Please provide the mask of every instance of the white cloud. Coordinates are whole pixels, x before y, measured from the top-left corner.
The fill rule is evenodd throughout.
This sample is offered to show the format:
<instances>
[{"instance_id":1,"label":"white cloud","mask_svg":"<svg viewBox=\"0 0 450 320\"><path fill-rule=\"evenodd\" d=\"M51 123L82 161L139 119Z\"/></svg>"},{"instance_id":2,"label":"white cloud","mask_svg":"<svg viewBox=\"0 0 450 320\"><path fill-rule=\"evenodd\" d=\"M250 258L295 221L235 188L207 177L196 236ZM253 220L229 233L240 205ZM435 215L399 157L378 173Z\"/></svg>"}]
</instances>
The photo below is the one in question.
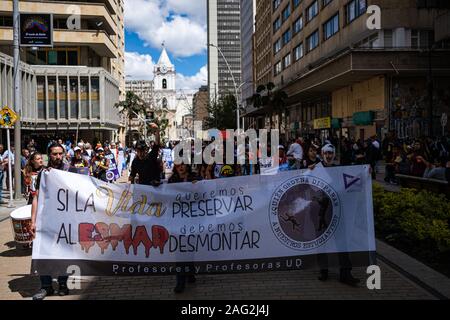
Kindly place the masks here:
<instances>
[{"instance_id":1,"label":"white cloud","mask_svg":"<svg viewBox=\"0 0 450 320\"><path fill-rule=\"evenodd\" d=\"M206 17L206 1L199 0L125 0L125 25L127 30L134 32L147 44L154 48L160 48L164 40L167 50L177 57L189 57L194 55L203 53L206 49L207 36Z\"/></svg>"},{"instance_id":2,"label":"white cloud","mask_svg":"<svg viewBox=\"0 0 450 320\"><path fill-rule=\"evenodd\" d=\"M195 75L191 76L185 76L181 74L177 74L176 83L177 89L181 89L191 91L197 91L202 85L206 85L208 76L207 71L207 66L203 66Z\"/></svg>"},{"instance_id":3,"label":"white cloud","mask_svg":"<svg viewBox=\"0 0 450 320\"><path fill-rule=\"evenodd\" d=\"M150 55L146 54L141 54L134 52L125 52L125 71L126 75L131 77L128 79L135 80L153 80L153 68L155 63Z\"/></svg>"},{"instance_id":4,"label":"white cloud","mask_svg":"<svg viewBox=\"0 0 450 320\"><path fill-rule=\"evenodd\" d=\"M167 0L166 7L175 13L180 14L185 14L189 16L196 22L201 25L206 24L206 12L207 8L206 4L207 0Z\"/></svg>"}]
</instances>

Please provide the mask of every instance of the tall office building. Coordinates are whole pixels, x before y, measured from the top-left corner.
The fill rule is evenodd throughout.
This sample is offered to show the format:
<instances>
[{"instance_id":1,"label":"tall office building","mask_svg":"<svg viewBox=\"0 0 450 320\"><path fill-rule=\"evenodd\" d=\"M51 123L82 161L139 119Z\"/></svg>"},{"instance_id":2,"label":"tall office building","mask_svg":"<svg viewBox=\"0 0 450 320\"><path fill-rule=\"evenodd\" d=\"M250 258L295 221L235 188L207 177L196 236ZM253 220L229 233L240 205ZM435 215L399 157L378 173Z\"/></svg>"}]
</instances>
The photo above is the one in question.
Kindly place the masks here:
<instances>
[{"instance_id":1,"label":"tall office building","mask_svg":"<svg viewBox=\"0 0 450 320\"><path fill-rule=\"evenodd\" d=\"M44 141L49 137L80 138L91 141L98 138L102 141L116 139L122 128L118 111L114 106L125 93L123 0L98 0L87 2L46 1L22 0L19 4L20 13L36 13L35 19L39 20L39 13L53 14L53 46L44 48L22 47L20 56L21 62L20 68L22 81L22 136L24 140L32 138ZM12 1L0 0L0 11L0 99L1 104L12 106L13 70L12 56L13 30L12 14L13 10Z\"/></svg>"},{"instance_id":2,"label":"tall office building","mask_svg":"<svg viewBox=\"0 0 450 320\"><path fill-rule=\"evenodd\" d=\"M251 99L254 93L253 64L253 36L255 28L256 0L241 0L241 73L242 79L241 100L241 106L245 108L249 99Z\"/></svg>"},{"instance_id":3,"label":"tall office building","mask_svg":"<svg viewBox=\"0 0 450 320\"><path fill-rule=\"evenodd\" d=\"M241 39L240 35L241 31L240 22L240 0L210 0L207 2L208 18L208 84L210 92L210 98L213 100L227 93L235 94L235 90L241 83ZM231 72L227 65L228 62ZM220 51L223 53L224 59Z\"/></svg>"}]
</instances>

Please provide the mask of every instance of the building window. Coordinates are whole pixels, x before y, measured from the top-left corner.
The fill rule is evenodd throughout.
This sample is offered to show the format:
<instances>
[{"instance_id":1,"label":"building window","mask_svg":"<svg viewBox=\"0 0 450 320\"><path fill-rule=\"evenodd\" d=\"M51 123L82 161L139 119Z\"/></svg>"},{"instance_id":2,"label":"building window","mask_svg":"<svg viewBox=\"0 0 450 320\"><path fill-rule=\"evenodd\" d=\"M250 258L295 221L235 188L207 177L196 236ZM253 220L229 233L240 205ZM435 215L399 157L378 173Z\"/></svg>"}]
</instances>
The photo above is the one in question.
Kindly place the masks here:
<instances>
[{"instance_id":1,"label":"building window","mask_svg":"<svg viewBox=\"0 0 450 320\"><path fill-rule=\"evenodd\" d=\"M91 77L91 93L90 91L91 97L92 117L94 119L100 119L100 107L99 94L100 90L99 85L99 78L97 77Z\"/></svg>"},{"instance_id":2,"label":"building window","mask_svg":"<svg viewBox=\"0 0 450 320\"><path fill-rule=\"evenodd\" d=\"M301 16L294 22L293 29L294 34L298 33L299 32L303 29L303 16Z\"/></svg>"},{"instance_id":3,"label":"building window","mask_svg":"<svg viewBox=\"0 0 450 320\"><path fill-rule=\"evenodd\" d=\"M279 16L275 22L274 21L273 27L273 31L274 33L280 29L281 27L281 19Z\"/></svg>"},{"instance_id":4,"label":"building window","mask_svg":"<svg viewBox=\"0 0 450 320\"><path fill-rule=\"evenodd\" d=\"M45 77L43 77L39 76L38 78L37 76L37 92L38 112L38 119L46 119L46 88Z\"/></svg>"},{"instance_id":5,"label":"building window","mask_svg":"<svg viewBox=\"0 0 450 320\"><path fill-rule=\"evenodd\" d=\"M281 49L281 39L279 39L275 42L274 47L274 52L275 54L279 52Z\"/></svg>"},{"instance_id":6,"label":"building window","mask_svg":"<svg viewBox=\"0 0 450 320\"><path fill-rule=\"evenodd\" d=\"M71 119L77 119L78 117L78 107L79 109L78 100L78 78L76 77L71 77L69 78L70 88L70 115Z\"/></svg>"},{"instance_id":7,"label":"building window","mask_svg":"<svg viewBox=\"0 0 450 320\"><path fill-rule=\"evenodd\" d=\"M80 65L79 56L80 58L79 48L68 48L62 47L60 48L42 48L38 50L32 50L30 49L26 50L26 62L33 65Z\"/></svg>"},{"instance_id":8,"label":"building window","mask_svg":"<svg viewBox=\"0 0 450 320\"><path fill-rule=\"evenodd\" d=\"M164 79L162 81L162 87L163 89L167 89L167 81L168 80Z\"/></svg>"},{"instance_id":9,"label":"building window","mask_svg":"<svg viewBox=\"0 0 450 320\"><path fill-rule=\"evenodd\" d=\"M339 31L339 13L337 13L337 14L327 21L323 26L324 40L326 40L330 38Z\"/></svg>"},{"instance_id":10,"label":"building window","mask_svg":"<svg viewBox=\"0 0 450 320\"><path fill-rule=\"evenodd\" d=\"M283 35L283 46L284 46L290 42L292 37L291 30L291 29L287 30Z\"/></svg>"},{"instance_id":11,"label":"building window","mask_svg":"<svg viewBox=\"0 0 450 320\"><path fill-rule=\"evenodd\" d=\"M81 77L80 82L81 102L81 118L86 119L90 118L89 117L89 84L88 77Z\"/></svg>"},{"instance_id":12,"label":"building window","mask_svg":"<svg viewBox=\"0 0 450 320\"><path fill-rule=\"evenodd\" d=\"M322 5L322 7L326 7L327 5L333 1L334 0L323 0Z\"/></svg>"},{"instance_id":13,"label":"building window","mask_svg":"<svg viewBox=\"0 0 450 320\"><path fill-rule=\"evenodd\" d=\"M314 17L318 15L319 8L318 5L318 1L316 0L307 8L307 22L310 22Z\"/></svg>"},{"instance_id":14,"label":"building window","mask_svg":"<svg viewBox=\"0 0 450 320\"><path fill-rule=\"evenodd\" d=\"M346 23L348 24L350 23L360 16L366 13L367 9L367 7L366 0L352 0L347 4L345 8L346 16Z\"/></svg>"},{"instance_id":15,"label":"building window","mask_svg":"<svg viewBox=\"0 0 450 320\"><path fill-rule=\"evenodd\" d=\"M368 37L367 37L355 44L355 47L366 48L373 48L380 47L378 40L379 40L378 35L378 33L375 33ZM390 45L392 46L392 37ZM386 47L386 43L385 41L385 45Z\"/></svg>"},{"instance_id":16,"label":"building window","mask_svg":"<svg viewBox=\"0 0 450 320\"><path fill-rule=\"evenodd\" d=\"M67 105L67 77L60 77L59 79L58 77L59 95L59 117L62 119L66 119L68 118Z\"/></svg>"},{"instance_id":17,"label":"building window","mask_svg":"<svg viewBox=\"0 0 450 320\"><path fill-rule=\"evenodd\" d=\"M47 81L48 87L47 85L48 97L48 119L56 119L56 109L57 104L56 87L56 77L47 77Z\"/></svg>"},{"instance_id":18,"label":"building window","mask_svg":"<svg viewBox=\"0 0 450 320\"><path fill-rule=\"evenodd\" d=\"M273 10L275 11L280 5L282 0L274 0L273 3Z\"/></svg>"},{"instance_id":19,"label":"building window","mask_svg":"<svg viewBox=\"0 0 450 320\"><path fill-rule=\"evenodd\" d=\"M167 100L165 97L162 99L162 108L165 109L167 108L167 103L168 105Z\"/></svg>"},{"instance_id":20,"label":"building window","mask_svg":"<svg viewBox=\"0 0 450 320\"><path fill-rule=\"evenodd\" d=\"M285 9L284 9L282 14L283 20L284 23L289 17L291 13L291 10L290 5L289 3Z\"/></svg>"},{"instance_id":21,"label":"building window","mask_svg":"<svg viewBox=\"0 0 450 320\"><path fill-rule=\"evenodd\" d=\"M387 48L392 48L393 46L393 33L391 29L386 29L382 32L384 32L384 47Z\"/></svg>"},{"instance_id":22,"label":"building window","mask_svg":"<svg viewBox=\"0 0 450 320\"><path fill-rule=\"evenodd\" d=\"M296 8L298 7L302 0L293 0L293 7Z\"/></svg>"},{"instance_id":23,"label":"building window","mask_svg":"<svg viewBox=\"0 0 450 320\"><path fill-rule=\"evenodd\" d=\"M307 39L307 51L309 52L316 48L318 46L319 42L319 31L317 30L311 34Z\"/></svg>"},{"instance_id":24,"label":"building window","mask_svg":"<svg viewBox=\"0 0 450 320\"><path fill-rule=\"evenodd\" d=\"M300 60L303 56L304 54L303 43L301 43L295 48L294 49L294 57L295 61L296 61Z\"/></svg>"},{"instance_id":25,"label":"building window","mask_svg":"<svg viewBox=\"0 0 450 320\"><path fill-rule=\"evenodd\" d=\"M422 48L427 48L434 42L433 40L434 36L432 32L427 30L411 30L411 48L417 49Z\"/></svg>"},{"instance_id":26,"label":"building window","mask_svg":"<svg viewBox=\"0 0 450 320\"><path fill-rule=\"evenodd\" d=\"M285 69L291 65L291 54L286 55L283 59L283 68Z\"/></svg>"},{"instance_id":27,"label":"building window","mask_svg":"<svg viewBox=\"0 0 450 320\"><path fill-rule=\"evenodd\" d=\"M274 68L274 72L276 76L277 75L281 73L282 69L282 63L280 60L279 62L275 64Z\"/></svg>"}]
</instances>

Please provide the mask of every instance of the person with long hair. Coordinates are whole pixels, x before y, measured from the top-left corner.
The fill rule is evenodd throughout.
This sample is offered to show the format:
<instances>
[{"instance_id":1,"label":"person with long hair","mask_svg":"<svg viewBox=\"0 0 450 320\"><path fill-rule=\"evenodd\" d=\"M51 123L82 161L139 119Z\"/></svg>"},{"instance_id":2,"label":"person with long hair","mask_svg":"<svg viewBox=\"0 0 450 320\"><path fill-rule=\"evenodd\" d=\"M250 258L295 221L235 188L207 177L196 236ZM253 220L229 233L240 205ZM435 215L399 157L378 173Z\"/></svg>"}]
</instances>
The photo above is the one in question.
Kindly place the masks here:
<instances>
[{"instance_id":1,"label":"person with long hair","mask_svg":"<svg viewBox=\"0 0 450 320\"><path fill-rule=\"evenodd\" d=\"M24 182L26 189L26 194L27 200L28 205L32 204L33 199L36 194L37 187L36 185L38 176L42 169L44 168L42 155L38 152L33 152L30 156L23 170Z\"/></svg>"},{"instance_id":2,"label":"person with long hair","mask_svg":"<svg viewBox=\"0 0 450 320\"><path fill-rule=\"evenodd\" d=\"M320 150L319 146L311 142L306 146L305 151L304 157L301 162L301 169L314 169L315 166L319 163L320 163L320 159L318 156L319 148Z\"/></svg>"}]
</instances>

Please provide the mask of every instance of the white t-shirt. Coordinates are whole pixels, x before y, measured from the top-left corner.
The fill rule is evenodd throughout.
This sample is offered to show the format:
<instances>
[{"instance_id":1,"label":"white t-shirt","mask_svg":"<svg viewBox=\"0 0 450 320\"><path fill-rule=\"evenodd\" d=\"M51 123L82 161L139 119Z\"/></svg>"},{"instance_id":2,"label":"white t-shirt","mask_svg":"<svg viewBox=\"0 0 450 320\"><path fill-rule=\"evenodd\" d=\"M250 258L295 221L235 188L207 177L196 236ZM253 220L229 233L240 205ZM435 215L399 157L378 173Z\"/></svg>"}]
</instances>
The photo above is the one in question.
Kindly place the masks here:
<instances>
[{"instance_id":1,"label":"white t-shirt","mask_svg":"<svg viewBox=\"0 0 450 320\"><path fill-rule=\"evenodd\" d=\"M2 161L6 159L9 159L9 150L7 150L3 153L2 157ZM14 166L14 153L11 152L11 165Z\"/></svg>"},{"instance_id":2,"label":"white t-shirt","mask_svg":"<svg viewBox=\"0 0 450 320\"><path fill-rule=\"evenodd\" d=\"M288 156L292 156L291 155L297 160L301 160L303 157L303 149L300 144L296 143L291 144L291 145L286 155Z\"/></svg>"}]
</instances>

